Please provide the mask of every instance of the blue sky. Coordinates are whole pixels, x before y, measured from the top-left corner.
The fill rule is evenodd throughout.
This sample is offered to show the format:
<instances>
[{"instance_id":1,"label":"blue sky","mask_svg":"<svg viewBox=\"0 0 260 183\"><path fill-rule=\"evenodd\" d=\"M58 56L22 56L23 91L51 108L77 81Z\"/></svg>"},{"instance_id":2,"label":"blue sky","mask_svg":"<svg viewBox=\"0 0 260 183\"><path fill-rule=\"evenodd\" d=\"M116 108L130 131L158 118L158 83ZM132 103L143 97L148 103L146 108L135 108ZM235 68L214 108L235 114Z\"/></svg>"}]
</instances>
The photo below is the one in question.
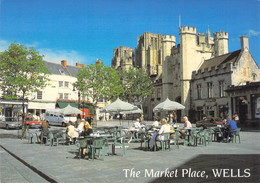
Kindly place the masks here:
<instances>
[{"instance_id":1,"label":"blue sky","mask_svg":"<svg viewBox=\"0 0 260 183\"><path fill-rule=\"evenodd\" d=\"M229 33L229 51L234 51L240 49L240 36L245 35L249 36L250 51L260 67L260 55L259 51L260 41L260 0L254 0L169 0L0 0L0 51L5 50L11 42L21 43L27 46L34 46L40 53L45 55L45 60L58 63L65 58L69 64L73 65L77 62L88 64L95 63L96 59L100 58L106 65L110 64L113 56L113 49L120 46L137 47L137 36L141 35L145 32L150 32L160 34L170 34L177 36L177 43L179 43L178 35L179 15L181 15L181 25L185 25L197 27L197 32L205 33L209 26L211 33L220 31L225 31Z\"/></svg>"}]
</instances>

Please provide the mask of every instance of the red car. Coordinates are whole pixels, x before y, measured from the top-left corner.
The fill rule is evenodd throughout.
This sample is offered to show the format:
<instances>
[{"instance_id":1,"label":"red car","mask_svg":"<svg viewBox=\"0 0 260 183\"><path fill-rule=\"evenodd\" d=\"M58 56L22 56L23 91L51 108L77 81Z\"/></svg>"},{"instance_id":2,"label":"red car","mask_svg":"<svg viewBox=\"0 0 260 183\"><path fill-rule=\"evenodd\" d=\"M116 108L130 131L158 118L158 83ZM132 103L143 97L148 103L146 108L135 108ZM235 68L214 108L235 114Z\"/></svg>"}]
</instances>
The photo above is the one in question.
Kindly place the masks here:
<instances>
[{"instance_id":1,"label":"red car","mask_svg":"<svg viewBox=\"0 0 260 183\"><path fill-rule=\"evenodd\" d=\"M202 121L197 121L196 123L196 127L213 127L219 125L223 125L224 123L222 119L217 117L207 117L207 118L200 120Z\"/></svg>"},{"instance_id":2,"label":"red car","mask_svg":"<svg viewBox=\"0 0 260 183\"><path fill-rule=\"evenodd\" d=\"M30 116L27 116L25 119L25 124L29 126L30 127L34 128L38 128L42 126L40 125L43 124L39 121Z\"/></svg>"}]
</instances>

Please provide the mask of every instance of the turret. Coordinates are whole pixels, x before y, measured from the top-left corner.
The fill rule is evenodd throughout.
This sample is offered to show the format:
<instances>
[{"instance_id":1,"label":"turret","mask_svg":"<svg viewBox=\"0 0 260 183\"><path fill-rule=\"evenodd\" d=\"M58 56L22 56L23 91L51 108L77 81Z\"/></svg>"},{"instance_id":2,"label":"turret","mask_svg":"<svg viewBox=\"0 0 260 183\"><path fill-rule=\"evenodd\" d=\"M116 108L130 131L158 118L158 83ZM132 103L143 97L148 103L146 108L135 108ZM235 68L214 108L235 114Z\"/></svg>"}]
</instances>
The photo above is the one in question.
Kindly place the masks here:
<instances>
[{"instance_id":1,"label":"turret","mask_svg":"<svg viewBox=\"0 0 260 183\"><path fill-rule=\"evenodd\" d=\"M179 34L188 33L188 34L192 34L196 35L196 27L186 26L181 26L179 29Z\"/></svg>"},{"instance_id":2,"label":"turret","mask_svg":"<svg viewBox=\"0 0 260 183\"><path fill-rule=\"evenodd\" d=\"M228 53L228 33L226 32L220 31L222 32L218 32L214 33L215 50L215 55L217 56L222 55Z\"/></svg>"},{"instance_id":3,"label":"turret","mask_svg":"<svg viewBox=\"0 0 260 183\"><path fill-rule=\"evenodd\" d=\"M166 57L171 55L171 51L172 47L174 47L176 43L176 37L172 35L167 35L163 37L161 43L162 41L162 62L164 62Z\"/></svg>"}]
</instances>

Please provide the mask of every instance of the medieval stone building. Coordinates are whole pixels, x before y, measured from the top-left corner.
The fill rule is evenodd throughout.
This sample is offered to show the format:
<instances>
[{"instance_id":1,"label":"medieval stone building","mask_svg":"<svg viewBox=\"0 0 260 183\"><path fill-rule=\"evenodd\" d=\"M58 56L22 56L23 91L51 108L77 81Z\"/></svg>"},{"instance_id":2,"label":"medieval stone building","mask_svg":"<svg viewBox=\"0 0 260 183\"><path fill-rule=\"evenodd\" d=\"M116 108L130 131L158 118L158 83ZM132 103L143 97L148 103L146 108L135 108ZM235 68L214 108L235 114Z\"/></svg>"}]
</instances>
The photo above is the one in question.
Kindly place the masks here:
<instances>
[{"instance_id":1,"label":"medieval stone building","mask_svg":"<svg viewBox=\"0 0 260 183\"><path fill-rule=\"evenodd\" d=\"M176 37L173 35L167 35L155 34L147 32L140 36L138 36L138 43L134 53L131 51L134 50L129 48L126 50L131 50L128 55L134 55L131 61L133 67L137 67L144 68L153 80L155 86L151 96L147 97L143 105L145 117L150 120L154 115L152 111L155 106L167 98L182 103L186 107L178 116L189 114L190 109L195 110L199 110L203 113L207 112L205 107L201 109L197 104L193 102L198 86L195 84L200 74L199 72L205 72L205 64L212 63L209 69L207 67L207 72L216 66L229 62L233 64L238 63L246 68L250 67L250 71L255 73L258 79L260 74L259 69L248 50L247 56L244 51L228 52L228 33L223 31L214 33L212 38L210 31L208 30L206 34L198 33L195 27L185 26L179 28L179 37L180 43L176 46ZM112 60L112 66L119 67L130 66L129 58L127 60L114 52L114 57ZM228 82L224 85L233 84L237 84L242 82L242 80L249 81L252 81L247 77L240 76L244 79L236 79L240 74L231 74L234 72L238 72L238 68L237 70L230 70L232 81L239 80L238 82ZM248 39L243 37L241 44L248 49ZM235 56L239 57L239 61L225 61L225 59L231 59L230 56ZM212 74L206 76L215 81L219 80L217 75ZM220 115L215 111L214 116ZM227 63L226 63L225 67L229 67ZM116 50L119 50L123 47L120 47ZM219 69L221 73L224 70Z\"/></svg>"}]
</instances>

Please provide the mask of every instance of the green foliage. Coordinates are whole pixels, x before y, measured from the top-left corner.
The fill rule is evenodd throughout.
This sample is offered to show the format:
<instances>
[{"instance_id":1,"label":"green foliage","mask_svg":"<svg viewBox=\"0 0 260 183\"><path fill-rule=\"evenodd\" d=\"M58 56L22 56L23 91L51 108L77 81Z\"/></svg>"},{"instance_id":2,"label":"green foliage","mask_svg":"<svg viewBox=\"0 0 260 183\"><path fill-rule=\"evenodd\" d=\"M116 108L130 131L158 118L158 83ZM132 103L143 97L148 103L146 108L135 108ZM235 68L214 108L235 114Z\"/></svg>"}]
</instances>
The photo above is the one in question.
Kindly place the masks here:
<instances>
[{"instance_id":1,"label":"green foliage","mask_svg":"<svg viewBox=\"0 0 260 183\"><path fill-rule=\"evenodd\" d=\"M3 93L3 97L7 99L22 99L23 113L22 117L23 119L23 123L24 125L25 111L25 100L30 93L37 91L42 88L46 86L47 81L49 81L48 76L48 68L44 64L43 60L43 56L41 55L32 47L28 49L23 44L12 43L6 51L0 53L0 88ZM24 137L26 128L23 124L22 138Z\"/></svg>"},{"instance_id":2,"label":"green foliage","mask_svg":"<svg viewBox=\"0 0 260 183\"><path fill-rule=\"evenodd\" d=\"M122 94L122 98L125 100L131 101L135 101L142 102L144 98L152 93L153 84L149 76L143 69L139 68L131 68L128 70L122 70L121 72L122 84L124 88L124 92Z\"/></svg>"},{"instance_id":3,"label":"green foliage","mask_svg":"<svg viewBox=\"0 0 260 183\"><path fill-rule=\"evenodd\" d=\"M105 66L102 64L91 64L81 69L78 73L77 78L77 82L74 83L74 85L81 93L81 95L86 96L93 99L94 106L96 105L98 100L102 98L106 100L114 100L118 97L122 98L123 100L127 100L131 102L137 101L142 103L143 98L151 94L152 90L153 84L150 78L144 70L140 69L131 68L128 70L117 70L113 67Z\"/></svg>"},{"instance_id":4,"label":"green foliage","mask_svg":"<svg viewBox=\"0 0 260 183\"><path fill-rule=\"evenodd\" d=\"M3 97L9 99L19 98L22 99L30 92L34 92L37 91L45 86L48 80L47 76L48 72L48 68L45 67L43 60L43 56L39 55L39 53L32 48L27 49L23 44L12 43L6 51L0 53L0 77L1 89L3 92Z\"/></svg>"}]
</instances>

